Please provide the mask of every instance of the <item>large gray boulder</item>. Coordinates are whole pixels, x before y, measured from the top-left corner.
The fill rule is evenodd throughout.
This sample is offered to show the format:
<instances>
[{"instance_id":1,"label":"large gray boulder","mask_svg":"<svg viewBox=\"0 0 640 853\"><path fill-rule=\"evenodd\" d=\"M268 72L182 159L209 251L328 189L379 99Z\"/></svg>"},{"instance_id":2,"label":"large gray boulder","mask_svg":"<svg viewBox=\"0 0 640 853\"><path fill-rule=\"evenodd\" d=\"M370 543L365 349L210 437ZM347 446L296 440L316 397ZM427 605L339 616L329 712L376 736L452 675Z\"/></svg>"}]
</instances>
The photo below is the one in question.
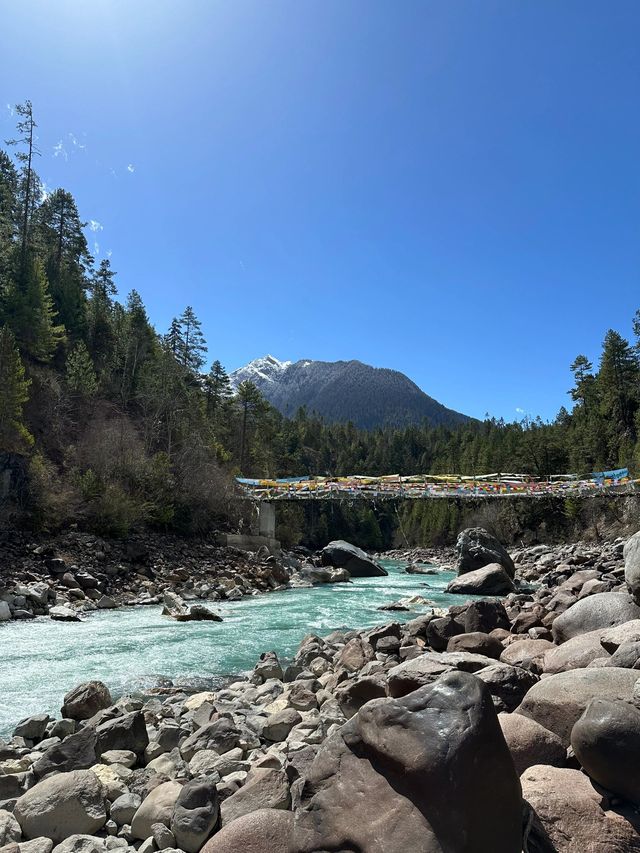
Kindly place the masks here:
<instances>
[{"instance_id":1,"label":"large gray boulder","mask_svg":"<svg viewBox=\"0 0 640 853\"><path fill-rule=\"evenodd\" d=\"M552 631L555 642L559 644L575 636L600 629L604 629L623 624L628 621L640 618L640 607L628 593L598 593L579 600L553 621Z\"/></svg>"},{"instance_id":2,"label":"large gray boulder","mask_svg":"<svg viewBox=\"0 0 640 853\"><path fill-rule=\"evenodd\" d=\"M502 565L495 563L491 563L475 570L468 571L450 581L445 590L448 594L483 595L491 595L502 596L514 591L515 587L511 578Z\"/></svg>"},{"instance_id":3,"label":"large gray boulder","mask_svg":"<svg viewBox=\"0 0 640 853\"><path fill-rule=\"evenodd\" d=\"M288 810L291 805L291 799L288 781L284 771L270 768L254 768L249 774L243 786L222 803L221 810L221 825L226 826L235 820L258 809L281 809Z\"/></svg>"},{"instance_id":4,"label":"large gray boulder","mask_svg":"<svg viewBox=\"0 0 640 853\"><path fill-rule=\"evenodd\" d=\"M55 772L66 772L83 769L90 769L96 762L96 745L97 739L96 732L90 725L66 737L61 743L53 745L43 753L33 765L33 770L37 778L41 779Z\"/></svg>"},{"instance_id":5,"label":"large gray boulder","mask_svg":"<svg viewBox=\"0 0 640 853\"><path fill-rule=\"evenodd\" d=\"M635 684L638 679L638 671L613 667L580 669L559 673L542 679L530 689L517 709L517 713L528 716L559 736L565 746L569 746L571 730L592 699L597 698L632 702Z\"/></svg>"},{"instance_id":6,"label":"large gray boulder","mask_svg":"<svg viewBox=\"0 0 640 853\"><path fill-rule=\"evenodd\" d=\"M571 744L575 754L583 768L593 780L603 787L640 806L640 777L638 770L640 763L640 710L628 703L594 698L587 706L583 714L573 727L571 734Z\"/></svg>"},{"instance_id":7,"label":"large gray boulder","mask_svg":"<svg viewBox=\"0 0 640 853\"><path fill-rule=\"evenodd\" d=\"M4 809L0 809L0 849L7 845L20 842L22 835L20 827L14 815Z\"/></svg>"},{"instance_id":8,"label":"large gray boulder","mask_svg":"<svg viewBox=\"0 0 640 853\"><path fill-rule=\"evenodd\" d=\"M219 801L217 789L211 781L203 780L194 780L186 784L182 789L178 797L171 819L170 828L174 835L177 847L187 853L197 853L202 847L215 829L219 816Z\"/></svg>"},{"instance_id":9,"label":"large gray boulder","mask_svg":"<svg viewBox=\"0 0 640 853\"><path fill-rule=\"evenodd\" d=\"M96 729L97 739L96 751L98 755L113 749L133 751L138 756L142 755L149 743L144 716L141 711L134 711L99 724Z\"/></svg>"},{"instance_id":10,"label":"large gray boulder","mask_svg":"<svg viewBox=\"0 0 640 853\"><path fill-rule=\"evenodd\" d=\"M640 642L640 619L634 619L603 631L601 637L601 644L606 651L612 654L622 645L631 643Z\"/></svg>"},{"instance_id":11,"label":"large gray boulder","mask_svg":"<svg viewBox=\"0 0 640 853\"><path fill-rule=\"evenodd\" d=\"M566 750L559 737L536 722L521 714L509 713L499 713L498 718L503 734L512 756L517 773L521 775L529 767L539 764L562 766L566 761Z\"/></svg>"},{"instance_id":12,"label":"large gray boulder","mask_svg":"<svg viewBox=\"0 0 640 853\"><path fill-rule=\"evenodd\" d=\"M292 853L293 816L291 812L266 808L262 808L238 818L223 828L212 837L202 849L202 853L268 853Z\"/></svg>"},{"instance_id":13,"label":"large gray boulder","mask_svg":"<svg viewBox=\"0 0 640 853\"><path fill-rule=\"evenodd\" d=\"M602 629L596 630L574 636L559 646L553 647L545 654L543 662L543 672L553 674L574 669L585 668L593 661L599 658L608 658L609 656L601 644Z\"/></svg>"},{"instance_id":14,"label":"large gray boulder","mask_svg":"<svg viewBox=\"0 0 640 853\"><path fill-rule=\"evenodd\" d=\"M105 794L102 784L91 770L78 770L54 775L38 783L19 798L16 803L14 813L21 827L23 835L29 840L43 835L55 842L59 842L74 834L93 834L103 827L107 818L105 806Z\"/></svg>"},{"instance_id":15,"label":"large gray boulder","mask_svg":"<svg viewBox=\"0 0 640 853\"><path fill-rule=\"evenodd\" d=\"M541 765L536 765L526 770L521 777L523 797L532 809L531 819L529 824L526 850L563 853L638 853L640 849L639 821L632 809L611 808L606 798L594 788L588 777L578 770Z\"/></svg>"},{"instance_id":16,"label":"large gray boulder","mask_svg":"<svg viewBox=\"0 0 640 853\"><path fill-rule=\"evenodd\" d=\"M467 528L459 534L456 543L457 560L455 567L458 575L466 574L493 563L499 563L511 579L515 578L515 566L507 551L497 538L482 528Z\"/></svg>"},{"instance_id":17,"label":"large gray boulder","mask_svg":"<svg viewBox=\"0 0 640 853\"><path fill-rule=\"evenodd\" d=\"M100 711L110 707L113 703L109 690L102 681L89 681L76 686L65 695L61 712L62 717L78 720L85 720L90 718Z\"/></svg>"},{"instance_id":18,"label":"large gray boulder","mask_svg":"<svg viewBox=\"0 0 640 853\"><path fill-rule=\"evenodd\" d=\"M182 785L175 781L169 781L159 785L151 791L141 804L134 814L131 825L132 837L143 840L152 837L153 833L152 826L157 823L165 824L166 828L170 826L171 820L177 801L182 789Z\"/></svg>"},{"instance_id":19,"label":"large gray boulder","mask_svg":"<svg viewBox=\"0 0 640 853\"><path fill-rule=\"evenodd\" d=\"M368 555L361 549L343 540L334 540L321 550L321 564L345 569L351 577L365 577L386 576L387 572L379 563Z\"/></svg>"},{"instance_id":20,"label":"large gray boulder","mask_svg":"<svg viewBox=\"0 0 640 853\"><path fill-rule=\"evenodd\" d=\"M491 851L495 853L512 853L521 849L521 809L520 786L507 745L504 740L488 690L475 676L465 673L451 673L401 699L373 699L323 744L307 775L301 798L301 808L296 814L293 849L301 853L334 850L356 850L360 853L441 853L445 851Z\"/></svg>"},{"instance_id":21,"label":"large gray boulder","mask_svg":"<svg viewBox=\"0 0 640 853\"><path fill-rule=\"evenodd\" d=\"M625 579L630 592L636 601L640 604L640 531L629 539L624 547L624 551Z\"/></svg>"}]
</instances>

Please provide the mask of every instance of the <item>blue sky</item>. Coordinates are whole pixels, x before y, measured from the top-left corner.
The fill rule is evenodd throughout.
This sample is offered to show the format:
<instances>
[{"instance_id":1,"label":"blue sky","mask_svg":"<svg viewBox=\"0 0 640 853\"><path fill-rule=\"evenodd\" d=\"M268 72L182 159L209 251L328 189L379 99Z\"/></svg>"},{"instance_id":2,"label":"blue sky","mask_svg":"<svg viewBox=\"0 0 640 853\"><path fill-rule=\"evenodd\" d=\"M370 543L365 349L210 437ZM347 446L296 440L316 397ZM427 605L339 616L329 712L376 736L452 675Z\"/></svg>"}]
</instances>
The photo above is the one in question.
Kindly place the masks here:
<instances>
[{"instance_id":1,"label":"blue sky","mask_svg":"<svg viewBox=\"0 0 640 853\"><path fill-rule=\"evenodd\" d=\"M567 399L570 360L580 351L597 360L602 338L610 326L630 336L632 315L640 305L640 50L640 6L636 0L437 0L171 0L24 0L3 4L0 37L0 133L8 137L14 120L5 105L32 99L43 153L36 166L48 187L64 186L75 195L99 260L110 251L120 290L139 289L158 330L190 303L202 320L211 354L231 369L268 352L282 359L357 359L405 371L429 394L464 413L518 418L520 410L550 419Z\"/></svg>"}]
</instances>

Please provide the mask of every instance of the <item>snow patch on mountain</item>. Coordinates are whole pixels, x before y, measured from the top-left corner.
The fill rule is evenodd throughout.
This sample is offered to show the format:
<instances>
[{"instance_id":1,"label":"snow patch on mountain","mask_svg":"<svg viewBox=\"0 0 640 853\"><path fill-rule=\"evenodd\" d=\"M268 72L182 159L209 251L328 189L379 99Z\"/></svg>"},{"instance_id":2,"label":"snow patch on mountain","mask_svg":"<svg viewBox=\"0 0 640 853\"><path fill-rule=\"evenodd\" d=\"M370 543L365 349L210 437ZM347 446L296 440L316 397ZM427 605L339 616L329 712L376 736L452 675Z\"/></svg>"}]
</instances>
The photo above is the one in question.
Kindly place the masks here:
<instances>
[{"instance_id":1,"label":"snow patch on mountain","mask_svg":"<svg viewBox=\"0 0 640 853\"><path fill-rule=\"evenodd\" d=\"M292 361L281 361L270 354L254 360L244 366L230 373L229 377L233 388L236 389L241 382L249 380L260 387L266 382L275 382L279 380L284 372L291 366Z\"/></svg>"}]
</instances>

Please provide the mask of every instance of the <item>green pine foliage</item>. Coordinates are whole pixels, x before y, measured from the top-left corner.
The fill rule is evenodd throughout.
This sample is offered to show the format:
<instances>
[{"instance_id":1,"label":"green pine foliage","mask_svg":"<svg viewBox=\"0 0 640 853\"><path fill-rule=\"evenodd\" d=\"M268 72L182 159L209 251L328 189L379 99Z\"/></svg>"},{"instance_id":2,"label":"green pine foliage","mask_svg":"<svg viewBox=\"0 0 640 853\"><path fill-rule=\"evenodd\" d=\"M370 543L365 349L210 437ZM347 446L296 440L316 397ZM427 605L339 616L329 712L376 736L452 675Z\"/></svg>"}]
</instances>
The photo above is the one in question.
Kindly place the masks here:
<instances>
[{"instance_id":1,"label":"green pine foliage","mask_svg":"<svg viewBox=\"0 0 640 853\"><path fill-rule=\"evenodd\" d=\"M23 420L23 409L28 398L29 380L25 378L25 372L13 334L9 328L5 326L0 329L0 451L9 452L22 452L33 444L33 439Z\"/></svg>"}]
</instances>

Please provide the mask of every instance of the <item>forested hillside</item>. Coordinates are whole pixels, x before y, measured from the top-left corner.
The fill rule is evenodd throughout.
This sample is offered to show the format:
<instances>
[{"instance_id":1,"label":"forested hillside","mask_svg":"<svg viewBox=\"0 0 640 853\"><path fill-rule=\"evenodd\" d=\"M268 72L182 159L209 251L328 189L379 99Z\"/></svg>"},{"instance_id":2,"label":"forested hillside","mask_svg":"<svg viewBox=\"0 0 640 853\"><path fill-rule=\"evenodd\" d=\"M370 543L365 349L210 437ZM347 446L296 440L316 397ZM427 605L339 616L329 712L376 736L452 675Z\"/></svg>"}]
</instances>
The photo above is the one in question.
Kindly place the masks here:
<instances>
[{"instance_id":1,"label":"forested hillside","mask_svg":"<svg viewBox=\"0 0 640 853\"><path fill-rule=\"evenodd\" d=\"M613 330L607 333L597 371L583 355L574 361L573 412L562 410L552 425L538 421L507 424L493 420L453 428L420 426L364 432L349 424L327 424L301 410L289 420L270 406L251 382L242 383L234 396L225 370L204 339L197 316L190 306L163 332L156 331L135 288L122 303L116 297L116 272L109 259L92 259L74 197L64 188L45 193L37 174L36 126L30 102L19 106L16 136L0 154L0 465L13 472L8 494L1 506L3 519L51 529L72 522L103 532L122 534L139 525L184 531L202 531L228 514L234 474L269 476L312 474L523 471L540 475L637 464L638 413L640 394L639 349ZM636 315L633 331L640 335L640 315Z\"/></svg>"}]
</instances>

